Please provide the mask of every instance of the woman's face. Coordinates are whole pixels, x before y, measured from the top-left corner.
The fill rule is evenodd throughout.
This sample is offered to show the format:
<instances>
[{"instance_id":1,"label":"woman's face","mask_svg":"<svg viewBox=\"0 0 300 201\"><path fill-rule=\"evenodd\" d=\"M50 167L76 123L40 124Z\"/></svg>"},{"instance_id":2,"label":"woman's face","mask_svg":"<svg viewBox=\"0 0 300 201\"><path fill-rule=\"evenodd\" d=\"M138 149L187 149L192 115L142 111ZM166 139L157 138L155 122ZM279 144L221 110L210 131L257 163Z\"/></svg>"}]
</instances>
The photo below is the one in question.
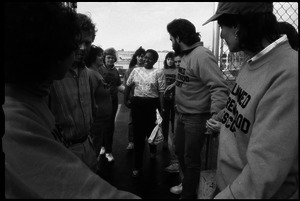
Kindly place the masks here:
<instances>
[{"instance_id":1,"label":"woman's face","mask_svg":"<svg viewBox=\"0 0 300 201\"><path fill-rule=\"evenodd\" d=\"M96 59L96 63L97 67L103 66L103 54L99 54L101 55L97 55Z\"/></svg>"},{"instance_id":2,"label":"woman's face","mask_svg":"<svg viewBox=\"0 0 300 201\"><path fill-rule=\"evenodd\" d=\"M181 58L180 56L176 56L174 59L176 69L177 68L181 67L180 66Z\"/></svg>"},{"instance_id":3,"label":"woman's face","mask_svg":"<svg viewBox=\"0 0 300 201\"><path fill-rule=\"evenodd\" d=\"M168 58L167 58L166 62L169 67L174 65L174 59L170 57Z\"/></svg>"},{"instance_id":4,"label":"woman's face","mask_svg":"<svg viewBox=\"0 0 300 201\"><path fill-rule=\"evenodd\" d=\"M147 52L145 56L144 57L144 67L148 69L154 68L153 67L154 63L155 64L154 60L154 56L151 54L153 53Z\"/></svg>"},{"instance_id":5,"label":"woman's face","mask_svg":"<svg viewBox=\"0 0 300 201\"><path fill-rule=\"evenodd\" d=\"M145 54L141 54L141 55L136 56L137 61L137 65L140 66L142 66L144 63L144 59L143 61L144 55Z\"/></svg>"},{"instance_id":6,"label":"woman's face","mask_svg":"<svg viewBox=\"0 0 300 201\"><path fill-rule=\"evenodd\" d=\"M236 52L241 51L239 47L239 40L237 36L236 38L236 34L238 30L237 27L229 27L224 25L220 25L221 31L220 37L225 40L226 43L231 53L232 52Z\"/></svg>"}]
</instances>

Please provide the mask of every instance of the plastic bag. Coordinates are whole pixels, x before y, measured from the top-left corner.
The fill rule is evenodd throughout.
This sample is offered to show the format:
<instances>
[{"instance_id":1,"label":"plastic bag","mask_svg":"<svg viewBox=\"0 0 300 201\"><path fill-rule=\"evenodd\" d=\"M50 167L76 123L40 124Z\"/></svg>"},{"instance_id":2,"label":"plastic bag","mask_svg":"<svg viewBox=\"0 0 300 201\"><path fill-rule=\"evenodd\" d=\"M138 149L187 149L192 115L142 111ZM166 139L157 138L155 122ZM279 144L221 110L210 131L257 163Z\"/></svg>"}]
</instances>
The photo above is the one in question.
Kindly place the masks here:
<instances>
[{"instance_id":1,"label":"plastic bag","mask_svg":"<svg viewBox=\"0 0 300 201\"><path fill-rule=\"evenodd\" d=\"M200 176L198 192L197 199L213 199L214 193L216 189L217 184L216 183L216 177L215 179L216 174L216 170L204 170L200 172Z\"/></svg>"},{"instance_id":2,"label":"plastic bag","mask_svg":"<svg viewBox=\"0 0 300 201\"><path fill-rule=\"evenodd\" d=\"M148 143L157 145L158 144L161 142L163 142L164 139L162 131L162 127L161 122L162 124L162 118L159 113L157 109L156 112L157 117L156 124L156 125L152 131L152 132L149 138L148 139Z\"/></svg>"}]
</instances>

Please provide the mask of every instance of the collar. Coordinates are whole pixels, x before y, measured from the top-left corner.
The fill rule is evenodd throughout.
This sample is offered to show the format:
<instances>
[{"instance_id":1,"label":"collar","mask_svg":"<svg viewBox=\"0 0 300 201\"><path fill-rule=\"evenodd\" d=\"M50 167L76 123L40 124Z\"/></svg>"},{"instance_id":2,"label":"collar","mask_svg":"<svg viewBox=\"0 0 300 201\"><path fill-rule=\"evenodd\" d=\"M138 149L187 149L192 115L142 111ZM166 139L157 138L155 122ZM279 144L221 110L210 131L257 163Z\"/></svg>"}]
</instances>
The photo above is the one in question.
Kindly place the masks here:
<instances>
[{"instance_id":1,"label":"collar","mask_svg":"<svg viewBox=\"0 0 300 201\"><path fill-rule=\"evenodd\" d=\"M197 42L192 45L181 51L181 53L185 55L188 54L197 47L199 46L203 46L202 45L200 41L198 42Z\"/></svg>"},{"instance_id":2,"label":"collar","mask_svg":"<svg viewBox=\"0 0 300 201\"><path fill-rule=\"evenodd\" d=\"M106 65L104 65L106 69L109 69L110 70L115 68L115 64L113 67L109 67Z\"/></svg>"},{"instance_id":3,"label":"collar","mask_svg":"<svg viewBox=\"0 0 300 201\"><path fill-rule=\"evenodd\" d=\"M266 47L261 51L246 62L250 63L257 60L263 56L264 55L271 51L273 49L280 44L286 41L287 41L287 37L288 36L284 35Z\"/></svg>"}]
</instances>

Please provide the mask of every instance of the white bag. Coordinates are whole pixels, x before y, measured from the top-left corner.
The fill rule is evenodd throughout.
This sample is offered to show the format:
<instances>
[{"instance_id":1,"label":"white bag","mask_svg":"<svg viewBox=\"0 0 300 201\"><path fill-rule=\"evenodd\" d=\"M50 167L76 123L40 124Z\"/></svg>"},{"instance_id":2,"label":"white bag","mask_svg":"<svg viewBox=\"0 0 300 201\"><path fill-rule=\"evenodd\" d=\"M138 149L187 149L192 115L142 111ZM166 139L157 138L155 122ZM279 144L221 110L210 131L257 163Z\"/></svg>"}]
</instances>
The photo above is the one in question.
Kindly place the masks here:
<instances>
[{"instance_id":1,"label":"white bag","mask_svg":"<svg viewBox=\"0 0 300 201\"><path fill-rule=\"evenodd\" d=\"M163 136L161 122L162 124L162 118L159 113L157 109L156 112L157 117L156 124L156 125L153 130L149 138L148 139L148 143L157 145L158 144L161 142L163 142L164 138Z\"/></svg>"},{"instance_id":2,"label":"white bag","mask_svg":"<svg viewBox=\"0 0 300 201\"><path fill-rule=\"evenodd\" d=\"M213 199L214 193L216 189L217 184L216 183L216 177L215 179L216 174L216 170L204 170L200 172L200 176L198 192L197 199Z\"/></svg>"}]
</instances>

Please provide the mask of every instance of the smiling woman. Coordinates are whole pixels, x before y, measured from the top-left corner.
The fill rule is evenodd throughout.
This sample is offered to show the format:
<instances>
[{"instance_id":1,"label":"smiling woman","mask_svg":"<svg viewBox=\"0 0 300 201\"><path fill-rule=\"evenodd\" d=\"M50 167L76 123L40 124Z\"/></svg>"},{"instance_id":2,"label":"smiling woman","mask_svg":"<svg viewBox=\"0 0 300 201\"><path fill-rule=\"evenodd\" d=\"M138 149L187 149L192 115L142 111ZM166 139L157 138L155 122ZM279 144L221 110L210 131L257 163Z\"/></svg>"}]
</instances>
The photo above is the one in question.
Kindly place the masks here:
<instances>
[{"instance_id":1,"label":"smiling woman","mask_svg":"<svg viewBox=\"0 0 300 201\"><path fill-rule=\"evenodd\" d=\"M77 7L77 11L81 13L88 13L98 26L98 32L95 39L95 44L102 47L114 47L118 50L124 49L133 51L139 47L140 45L147 48L152 48L158 51L162 51L164 50L171 51L172 49L168 34L166 32L165 28L168 22L176 18L184 18L188 19L194 23L201 34L205 46L211 49L212 45L213 29L213 24L202 26L204 20L213 14L214 2L78 2Z\"/></svg>"}]
</instances>

